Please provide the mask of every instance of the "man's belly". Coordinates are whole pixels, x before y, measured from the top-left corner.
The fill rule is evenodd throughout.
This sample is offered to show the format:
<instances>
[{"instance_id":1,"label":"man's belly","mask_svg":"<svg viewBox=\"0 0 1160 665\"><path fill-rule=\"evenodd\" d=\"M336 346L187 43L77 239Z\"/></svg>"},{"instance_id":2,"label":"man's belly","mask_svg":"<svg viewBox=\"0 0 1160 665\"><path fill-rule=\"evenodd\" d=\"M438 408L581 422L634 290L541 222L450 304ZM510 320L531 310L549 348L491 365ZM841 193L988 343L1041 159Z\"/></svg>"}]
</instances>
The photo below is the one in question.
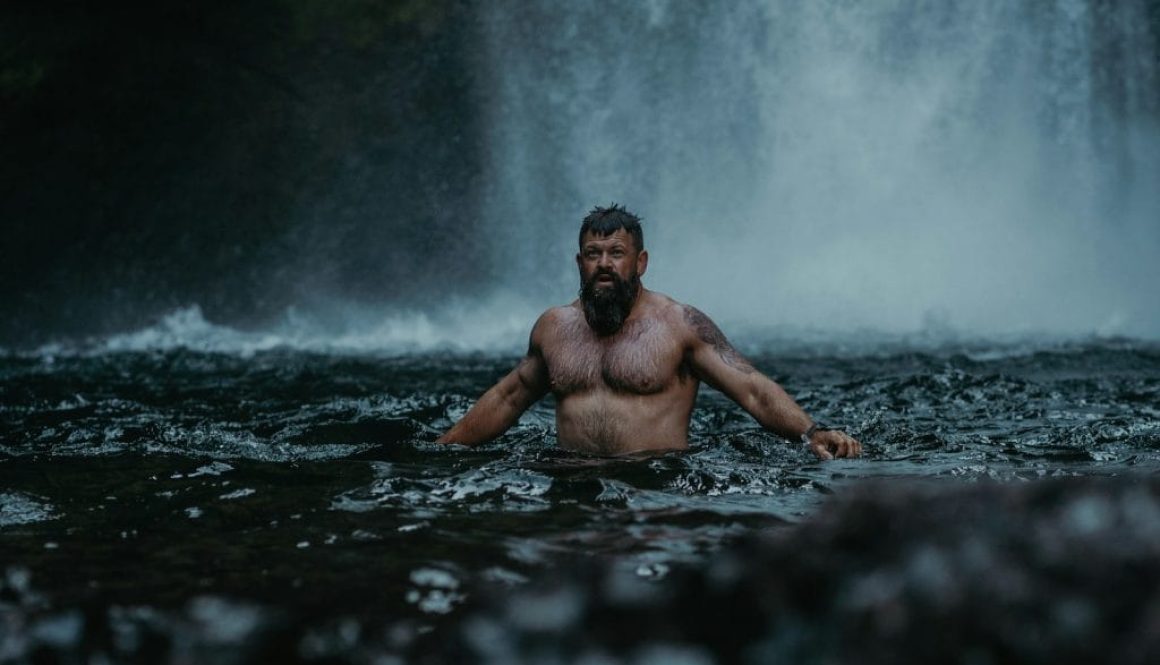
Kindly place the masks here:
<instances>
[{"instance_id":1,"label":"man's belly","mask_svg":"<svg viewBox=\"0 0 1160 665\"><path fill-rule=\"evenodd\" d=\"M687 429L694 395L686 397L675 392L642 396L602 390L569 395L559 400L556 413L558 440L562 448L591 454L613 456L645 451L664 450L682 450L687 448Z\"/></svg>"}]
</instances>

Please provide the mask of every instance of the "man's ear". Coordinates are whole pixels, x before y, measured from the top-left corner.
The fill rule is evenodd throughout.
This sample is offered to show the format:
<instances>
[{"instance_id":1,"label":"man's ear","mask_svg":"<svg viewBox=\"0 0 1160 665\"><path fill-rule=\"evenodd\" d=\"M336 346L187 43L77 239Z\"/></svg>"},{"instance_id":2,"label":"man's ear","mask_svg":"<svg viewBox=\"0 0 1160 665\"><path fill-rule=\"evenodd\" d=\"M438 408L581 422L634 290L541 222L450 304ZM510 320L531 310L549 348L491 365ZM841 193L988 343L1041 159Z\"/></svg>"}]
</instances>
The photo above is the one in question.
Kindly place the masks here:
<instances>
[{"instance_id":1,"label":"man's ear","mask_svg":"<svg viewBox=\"0 0 1160 665\"><path fill-rule=\"evenodd\" d=\"M637 264L637 270L638 276L643 276L647 270L648 260L648 254L647 250L642 250L638 255L636 260Z\"/></svg>"}]
</instances>

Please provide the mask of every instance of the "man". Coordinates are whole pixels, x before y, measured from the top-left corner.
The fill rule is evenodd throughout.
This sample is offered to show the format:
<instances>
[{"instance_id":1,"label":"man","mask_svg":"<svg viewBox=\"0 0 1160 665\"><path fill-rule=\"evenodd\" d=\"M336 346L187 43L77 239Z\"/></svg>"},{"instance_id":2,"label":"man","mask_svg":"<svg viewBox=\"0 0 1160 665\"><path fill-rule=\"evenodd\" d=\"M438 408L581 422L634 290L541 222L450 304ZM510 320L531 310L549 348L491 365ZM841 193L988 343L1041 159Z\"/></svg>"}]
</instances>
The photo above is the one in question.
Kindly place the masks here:
<instances>
[{"instance_id":1,"label":"man","mask_svg":"<svg viewBox=\"0 0 1160 665\"><path fill-rule=\"evenodd\" d=\"M639 281L649 265L639 218L616 204L607 208L597 207L582 222L577 260L581 281L580 297L571 304L547 310L534 324L527 353L517 366L494 386L437 442L475 445L495 438L515 424L522 413L549 391L557 397L557 440L565 448L604 456L686 449L688 424L700 381L704 381L735 401L767 429L794 441L801 439L820 459L860 456L861 443L842 432L819 427L779 385L759 372L731 346L717 326L701 311L643 287Z\"/></svg>"}]
</instances>

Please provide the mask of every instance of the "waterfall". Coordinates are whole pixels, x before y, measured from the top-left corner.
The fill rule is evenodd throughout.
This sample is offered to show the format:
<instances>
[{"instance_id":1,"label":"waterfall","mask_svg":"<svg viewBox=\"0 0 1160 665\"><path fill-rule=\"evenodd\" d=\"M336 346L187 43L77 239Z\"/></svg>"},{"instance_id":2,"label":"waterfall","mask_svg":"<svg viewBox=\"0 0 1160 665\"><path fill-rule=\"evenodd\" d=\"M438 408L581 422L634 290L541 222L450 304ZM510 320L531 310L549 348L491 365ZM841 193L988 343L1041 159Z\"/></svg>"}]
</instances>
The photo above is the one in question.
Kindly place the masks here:
<instances>
[{"instance_id":1,"label":"waterfall","mask_svg":"<svg viewBox=\"0 0 1160 665\"><path fill-rule=\"evenodd\" d=\"M482 217L494 233L492 277L501 287L550 304L574 297L576 228L590 206L617 201L643 216L651 263L645 284L730 322L804 329L910 331L937 326L979 333L1030 332L1160 335L1160 311L1153 287L1160 281L1160 80L1157 70L1156 22L1146 1L1056 0L1049 2L889 0L879 2L760 0L718 3L515 0L479 3L477 37L485 190Z\"/></svg>"}]
</instances>

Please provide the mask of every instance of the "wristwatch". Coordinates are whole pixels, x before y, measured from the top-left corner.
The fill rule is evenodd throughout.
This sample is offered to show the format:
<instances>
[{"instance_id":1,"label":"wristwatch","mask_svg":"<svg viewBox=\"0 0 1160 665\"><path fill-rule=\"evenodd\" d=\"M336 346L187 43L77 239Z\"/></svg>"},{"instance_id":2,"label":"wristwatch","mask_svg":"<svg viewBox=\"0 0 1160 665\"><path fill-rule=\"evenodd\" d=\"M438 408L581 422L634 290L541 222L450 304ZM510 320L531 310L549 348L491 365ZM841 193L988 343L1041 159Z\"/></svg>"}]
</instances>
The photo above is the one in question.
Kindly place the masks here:
<instances>
[{"instance_id":1,"label":"wristwatch","mask_svg":"<svg viewBox=\"0 0 1160 665\"><path fill-rule=\"evenodd\" d=\"M800 438L804 446L808 447L810 444L812 435L819 431L827 431L831 428L827 427L814 422L801 436Z\"/></svg>"}]
</instances>

